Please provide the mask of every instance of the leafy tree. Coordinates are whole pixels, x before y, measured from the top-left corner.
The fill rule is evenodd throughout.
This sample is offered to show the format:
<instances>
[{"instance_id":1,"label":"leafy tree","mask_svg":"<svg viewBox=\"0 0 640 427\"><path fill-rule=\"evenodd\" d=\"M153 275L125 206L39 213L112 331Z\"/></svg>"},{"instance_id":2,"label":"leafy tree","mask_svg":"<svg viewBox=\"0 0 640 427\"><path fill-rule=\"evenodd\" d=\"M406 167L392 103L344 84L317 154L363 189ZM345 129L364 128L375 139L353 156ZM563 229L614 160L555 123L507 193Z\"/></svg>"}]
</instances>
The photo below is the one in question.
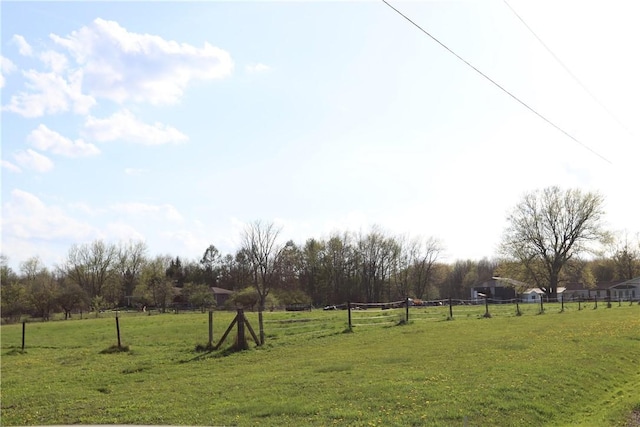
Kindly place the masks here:
<instances>
[{"instance_id":1,"label":"leafy tree","mask_svg":"<svg viewBox=\"0 0 640 427\"><path fill-rule=\"evenodd\" d=\"M236 292L229 298L230 304L236 307L246 309L254 310L256 305L260 304L260 297L257 290L253 287L248 287Z\"/></svg>"},{"instance_id":2,"label":"leafy tree","mask_svg":"<svg viewBox=\"0 0 640 427\"><path fill-rule=\"evenodd\" d=\"M186 276L181 259L176 256L175 260L171 259L169 261L169 265L165 272L166 277L176 286L180 288L183 287L185 280Z\"/></svg>"},{"instance_id":3,"label":"leafy tree","mask_svg":"<svg viewBox=\"0 0 640 427\"><path fill-rule=\"evenodd\" d=\"M448 270L446 279L442 282L440 292L442 296L460 299L466 299L470 294L469 290L472 285L478 282L477 265L473 260L457 260Z\"/></svg>"},{"instance_id":4,"label":"leafy tree","mask_svg":"<svg viewBox=\"0 0 640 427\"><path fill-rule=\"evenodd\" d=\"M58 285L56 281L49 271L44 268L34 276L29 276L27 280L27 299L28 303L31 308L32 315L42 318L44 320L49 320L50 315L57 308L58 290Z\"/></svg>"},{"instance_id":5,"label":"leafy tree","mask_svg":"<svg viewBox=\"0 0 640 427\"><path fill-rule=\"evenodd\" d=\"M22 284L16 281L7 282L3 281L0 289L1 291L0 301L1 305L0 308L2 316L8 322L14 322L19 320L22 314L26 313L28 305L27 288Z\"/></svg>"},{"instance_id":6,"label":"leafy tree","mask_svg":"<svg viewBox=\"0 0 640 427\"><path fill-rule=\"evenodd\" d=\"M207 308L215 307L216 303L215 297L210 287L205 284L200 284L186 283L182 289L182 294L186 301L194 307L199 307L203 312Z\"/></svg>"},{"instance_id":7,"label":"leafy tree","mask_svg":"<svg viewBox=\"0 0 640 427\"><path fill-rule=\"evenodd\" d=\"M289 240L282 249L279 262L277 275L279 276L276 284L278 289L293 291L299 289L300 285L300 277L302 266L302 254L299 248L293 241Z\"/></svg>"},{"instance_id":8,"label":"leafy tree","mask_svg":"<svg viewBox=\"0 0 640 427\"><path fill-rule=\"evenodd\" d=\"M168 256L156 256L143 267L141 274L141 283L148 291L151 297L153 304L163 312L172 301L174 296L174 284L171 279L166 276L167 270L172 262L172 258Z\"/></svg>"},{"instance_id":9,"label":"leafy tree","mask_svg":"<svg viewBox=\"0 0 640 427\"><path fill-rule=\"evenodd\" d=\"M106 307L106 303L104 298L99 295L95 295L91 300L90 306L92 311L95 313L96 318L99 317L99 313Z\"/></svg>"},{"instance_id":10,"label":"leafy tree","mask_svg":"<svg viewBox=\"0 0 640 427\"><path fill-rule=\"evenodd\" d=\"M203 270L204 279L206 284L210 286L218 286L218 278L221 272L222 266L222 258L217 248L212 243L205 251L201 260L200 259L200 264Z\"/></svg>"},{"instance_id":11,"label":"leafy tree","mask_svg":"<svg viewBox=\"0 0 640 427\"><path fill-rule=\"evenodd\" d=\"M283 289L281 290L274 291L274 293L278 302L284 305L299 304L311 304L312 300L304 291L298 289L290 290Z\"/></svg>"},{"instance_id":12,"label":"leafy tree","mask_svg":"<svg viewBox=\"0 0 640 427\"><path fill-rule=\"evenodd\" d=\"M299 278L301 287L311 298L314 304L321 305L327 305L330 301L330 291L325 271L322 267L322 259L325 246L324 242L319 241L315 239L308 239L304 245L301 256L301 268Z\"/></svg>"},{"instance_id":13,"label":"leafy tree","mask_svg":"<svg viewBox=\"0 0 640 427\"><path fill-rule=\"evenodd\" d=\"M526 194L508 217L508 225L501 244L501 252L517 262L523 267L524 273L519 277L513 277L533 284L543 290L552 301L557 299L558 284L562 279L563 270L569 261L584 253L595 252L596 244L605 242L608 237L602 226L603 210L603 197L596 193L584 193L577 189L563 190L557 187L551 187Z\"/></svg>"},{"instance_id":14,"label":"leafy tree","mask_svg":"<svg viewBox=\"0 0 640 427\"><path fill-rule=\"evenodd\" d=\"M62 280L57 296L57 304L63 311L65 316L65 320L71 317L71 314L73 310L85 307L89 305L89 299L85 291L76 283L66 280Z\"/></svg>"},{"instance_id":15,"label":"leafy tree","mask_svg":"<svg viewBox=\"0 0 640 427\"><path fill-rule=\"evenodd\" d=\"M3 318L8 322L18 321L25 311L26 303L26 289L24 285L20 283L17 274L8 266L9 259L4 255L0 255L0 311Z\"/></svg>"}]
</instances>

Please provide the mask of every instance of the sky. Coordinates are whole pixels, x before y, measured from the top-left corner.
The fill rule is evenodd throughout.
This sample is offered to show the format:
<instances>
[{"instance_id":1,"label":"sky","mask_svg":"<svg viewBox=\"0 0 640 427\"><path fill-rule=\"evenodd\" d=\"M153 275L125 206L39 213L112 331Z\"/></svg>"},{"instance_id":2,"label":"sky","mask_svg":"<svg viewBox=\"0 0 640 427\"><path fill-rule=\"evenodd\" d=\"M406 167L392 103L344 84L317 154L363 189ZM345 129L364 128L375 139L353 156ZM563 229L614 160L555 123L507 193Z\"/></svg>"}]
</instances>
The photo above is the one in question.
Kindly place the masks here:
<instances>
[{"instance_id":1,"label":"sky","mask_svg":"<svg viewBox=\"0 0 640 427\"><path fill-rule=\"evenodd\" d=\"M383 3L376 1L328 2L106 2L1 2L0 85L1 91L2 229L1 250L13 268L34 255L51 267L63 262L71 246L101 240L113 243L144 240L151 256L167 254L197 261L211 243L224 254L237 251L246 224L259 220L281 226L280 239L302 243L309 238L325 238L336 232L367 232L375 224L390 235L439 238L445 248L443 260L494 258L511 210L526 193L554 185L602 193L605 199L606 225L612 231L633 234L640 231L638 160L640 156L640 3L633 0L561 1L437 1L405 2L389 0L392 5L511 94L502 91ZM577 140L570 138L515 100L512 94Z\"/></svg>"}]
</instances>

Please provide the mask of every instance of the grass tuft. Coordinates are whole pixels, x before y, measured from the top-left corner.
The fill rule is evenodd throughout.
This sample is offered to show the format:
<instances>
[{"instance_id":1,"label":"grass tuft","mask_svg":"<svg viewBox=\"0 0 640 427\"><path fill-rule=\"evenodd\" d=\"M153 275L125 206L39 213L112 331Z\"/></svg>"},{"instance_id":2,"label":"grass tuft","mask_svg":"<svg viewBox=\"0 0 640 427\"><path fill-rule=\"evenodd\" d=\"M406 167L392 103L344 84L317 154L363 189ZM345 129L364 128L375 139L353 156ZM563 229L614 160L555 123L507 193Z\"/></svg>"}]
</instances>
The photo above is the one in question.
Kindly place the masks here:
<instances>
[{"instance_id":1,"label":"grass tuft","mask_svg":"<svg viewBox=\"0 0 640 427\"><path fill-rule=\"evenodd\" d=\"M213 344L212 343L209 343L205 344L197 344L195 347L195 351L198 352L210 352L215 350L215 348Z\"/></svg>"},{"instance_id":2,"label":"grass tuft","mask_svg":"<svg viewBox=\"0 0 640 427\"><path fill-rule=\"evenodd\" d=\"M101 351L100 350L100 354L109 354L125 352L129 352L130 350L129 346L127 345L123 346L119 346L115 344Z\"/></svg>"}]
</instances>

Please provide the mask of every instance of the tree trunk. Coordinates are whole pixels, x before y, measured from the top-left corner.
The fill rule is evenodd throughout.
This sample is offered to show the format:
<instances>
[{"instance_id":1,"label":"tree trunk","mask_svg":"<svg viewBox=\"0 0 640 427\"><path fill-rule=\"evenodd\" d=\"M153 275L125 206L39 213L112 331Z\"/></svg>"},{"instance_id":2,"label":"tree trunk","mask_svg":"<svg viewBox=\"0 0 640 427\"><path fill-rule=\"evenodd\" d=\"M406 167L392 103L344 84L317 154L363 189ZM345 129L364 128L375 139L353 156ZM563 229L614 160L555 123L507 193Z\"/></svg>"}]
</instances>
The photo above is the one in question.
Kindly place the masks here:
<instances>
[{"instance_id":1,"label":"tree trunk","mask_svg":"<svg viewBox=\"0 0 640 427\"><path fill-rule=\"evenodd\" d=\"M559 273L553 272L552 273L550 278L550 282L548 292L549 301L553 302L557 302L558 298L557 296L558 288L558 281Z\"/></svg>"}]
</instances>

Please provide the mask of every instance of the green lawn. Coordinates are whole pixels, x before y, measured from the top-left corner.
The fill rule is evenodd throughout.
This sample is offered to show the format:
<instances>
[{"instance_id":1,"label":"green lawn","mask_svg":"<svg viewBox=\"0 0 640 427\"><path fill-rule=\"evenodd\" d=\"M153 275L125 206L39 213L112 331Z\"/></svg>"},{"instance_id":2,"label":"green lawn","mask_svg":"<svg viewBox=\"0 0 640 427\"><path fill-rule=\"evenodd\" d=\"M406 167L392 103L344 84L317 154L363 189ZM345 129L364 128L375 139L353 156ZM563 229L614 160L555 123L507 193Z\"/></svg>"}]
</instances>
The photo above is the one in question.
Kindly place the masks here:
<instances>
[{"instance_id":1,"label":"green lawn","mask_svg":"<svg viewBox=\"0 0 640 427\"><path fill-rule=\"evenodd\" d=\"M149 315L121 313L119 320L123 345L129 345L129 352L102 353L117 341L113 312L102 317L26 324L26 352L21 352L21 325L6 325L1 327L2 425L69 424L280 425L362 425L525 426L540 425L627 426L633 411L640 411L640 306L614 303L610 309L603 303L596 309L568 305L561 314L559 305L545 305L545 314L538 315L539 306L521 306L524 315L515 317L515 306L491 306L492 319L484 319L484 306L454 307L454 321L447 321L448 307L411 308L409 325L396 326L405 310L369 310L352 312L353 333L347 333L347 311L279 313L265 313L266 346L224 356L222 352L195 352L195 347L208 341L208 317L206 313L157 314ZM214 313L214 341L218 340L232 319L233 313ZM246 315L258 333L256 313Z\"/></svg>"}]
</instances>

